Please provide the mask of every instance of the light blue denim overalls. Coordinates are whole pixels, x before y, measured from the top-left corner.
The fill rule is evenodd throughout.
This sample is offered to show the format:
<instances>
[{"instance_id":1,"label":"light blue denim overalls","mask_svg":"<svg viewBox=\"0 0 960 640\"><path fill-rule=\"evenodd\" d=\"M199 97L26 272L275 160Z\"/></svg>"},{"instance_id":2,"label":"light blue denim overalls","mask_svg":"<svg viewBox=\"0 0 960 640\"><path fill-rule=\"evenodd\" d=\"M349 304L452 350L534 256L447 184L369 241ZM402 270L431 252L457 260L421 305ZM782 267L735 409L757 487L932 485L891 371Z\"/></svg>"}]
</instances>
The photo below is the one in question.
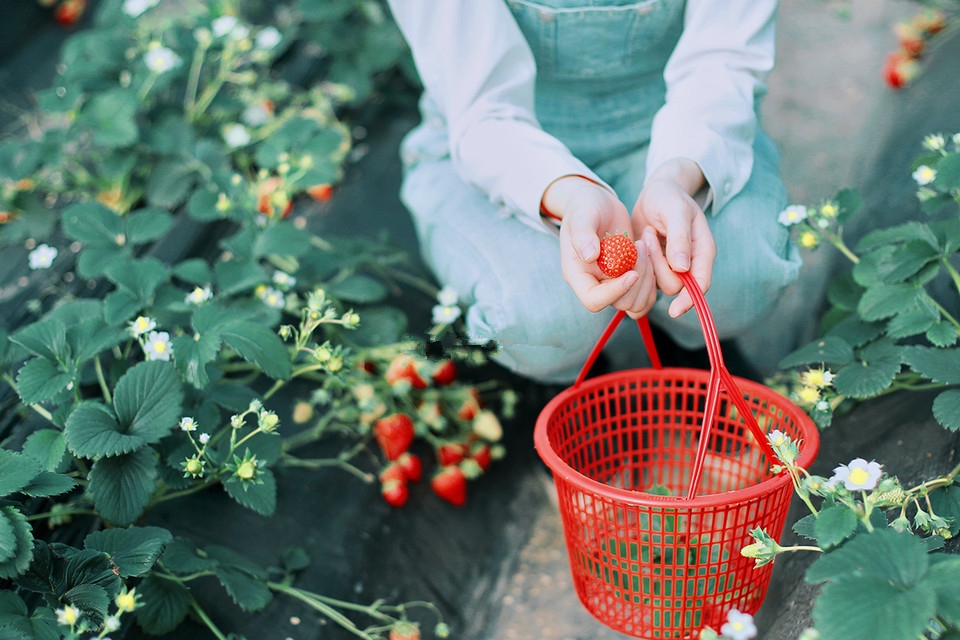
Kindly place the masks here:
<instances>
[{"instance_id":1,"label":"light blue denim overalls","mask_svg":"<svg viewBox=\"0 0 960 640\"><path fill-rule=\"evenodd\" d=\"M587 312L562 278L557 237L538 231L500 210L481 193L458 177L449 158L444 120L427 94L421 101L422 122L404 140L401 150L405 173L401 197L413 216L423 257L441 284L453 287L467 306L466 321L471 338L496 341L502 348L496 359L511 370L540 381L565 383L573 379L614 311ZM529 44L537 61L536 114L543 128L563 142L615 190L629 211L641 191L652 119L665 97L663 69L682 31L685 0L506 0ZM743 190L720 211L708 217L718 251L708 300L722 339L743 336L750 326L770 313L781 291L798 277L801 257L776 217L787 203L776 147L766 135L758 131L752 175ZM673 320L666 313L669 300L661 297L649 318L684 348L700 348L704 342L695 311ZM617 367L638 367L646 362L636 327L625 322L606 350ZM746 351L750 340L740 340Z\"/></svg>"}]
</instances>

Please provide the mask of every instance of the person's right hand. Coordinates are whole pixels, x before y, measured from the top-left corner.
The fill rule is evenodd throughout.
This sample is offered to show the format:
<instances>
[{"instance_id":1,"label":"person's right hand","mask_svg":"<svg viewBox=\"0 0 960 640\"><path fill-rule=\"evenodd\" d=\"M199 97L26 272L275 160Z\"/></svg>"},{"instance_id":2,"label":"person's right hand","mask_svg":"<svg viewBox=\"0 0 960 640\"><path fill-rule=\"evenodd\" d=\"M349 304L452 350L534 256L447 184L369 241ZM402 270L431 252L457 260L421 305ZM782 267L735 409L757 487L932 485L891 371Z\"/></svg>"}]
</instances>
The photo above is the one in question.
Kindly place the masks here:
<instances>
[{"instance_id":1,"label":"person's right hand","mask_svg":"<svg viewBox=\"0 0 960 640\"><path fill-rule=\"evenodd\" d=\"M597 312L609 306L623 310L635 318L646 314L656 301L657 289L654 271L647 248L642 242L637 243L639 257L633 269L615 278L610 278L602 273L597 264L601 238L607 233L629 233L633 239L630 218L626 208L610 190L582 176L566 176L553 182L544 193L542 201L543 208L562 220L560 227L560 254L563 276L586 309Z\"/></svg>"}]
</instances>

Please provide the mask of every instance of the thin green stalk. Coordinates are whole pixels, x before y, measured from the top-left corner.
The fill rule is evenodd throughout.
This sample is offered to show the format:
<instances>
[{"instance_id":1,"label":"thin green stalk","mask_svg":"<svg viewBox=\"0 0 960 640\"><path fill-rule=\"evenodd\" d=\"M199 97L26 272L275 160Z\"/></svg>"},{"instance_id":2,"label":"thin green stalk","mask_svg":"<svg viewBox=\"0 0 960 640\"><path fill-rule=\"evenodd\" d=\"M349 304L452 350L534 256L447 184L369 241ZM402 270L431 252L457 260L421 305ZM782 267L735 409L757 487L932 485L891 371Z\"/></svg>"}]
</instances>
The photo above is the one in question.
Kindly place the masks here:
<instances>
[{"instance_id":1,"label":"thin green stalk","mask_svg":"<svg viewBox=\"0 0 960 640\"><path fill-rule=\"evenodd\" d=\"M155 496L149 505L151 506L170 500L175 499L196 493L205 489L212 485L216 480L216 478L209 478L205 481L197 485L181 490Z\"/></svg>"},{"instance_id":2,"label":"thin green stalk","mask_svg":"<svg viewBox=\"0 0 960 640\"><path fill-rule=\"evenodd\" d=\"M204 41L198 40L197 46L195 50L188 77L188 81L185 93L185 97L184 110L186 114L192 114L196 106L200 74L202 69L203 63L209 43Z\"/></svg>"},{"instance_id":3,"label":"thin green stalk","mask_svg":"<svg viewBox=\"0 0 960 640\"><path fill-rule=\"evenodd\" d=\"M301 458L285 453L281 455L281 464L291 467L307 468L315 470L327 467L337 467L357 477L365 482L372 482L377 478L373 474L367 473L345 461L338 458L319 458L309 459Z\"/></svg>"},{"instance_id":4,"label":"thin green stalk","mask_svg":"<svg viewBox=\"0 0 960 640\"><path fill-rule=\"evenodd\" d=\"M374 640L371 636L356 626L354 622L341 613L329 604L321 600L314 594L310 594L281 583L268 582L267 586L271 589L288 595L309 605L351 633L365 640ZM359 608L354 605L352 608Z\"/></svg>"},{"instance_id":5,"label":"thin green stalk","mask_svg":"<svg viewBox=\"0 0 960 640\"><path fill-rule=\"evenodd\" d=\"M191 608L194 612L214 635L216 636L218 640L227 640L226 636L219 630L215 624L209 617L200 604L195 599L191 597Z\"/></svg>"},{"instance_id":6,"label":"thin green stalk","mask_svg":"<svg viewBox=\"0 0 960 640\"><path fill-rule=\"evenodd\" d=\"M946 257L941 257L941 262L953 281L955 287L960 294L960 272L957 271Z\"/></svg>"},{"instance_id":7,"label":"thin green stalk","mask_svg":"<svg viewBox=\"0 0 960 640\"><path fill-rule=\"evenodd\" d=\"M222 87L229 72L230 57L225 49L221 55L220 62L217 73L213 80L208 84L195 102L192 109L187 112L189 121L195 122L199 115L205 112L216 97Z\"/></svg>"},{"instance_id":8,"label":"thin green stalk","mask_svg":"<svg viewBox=\"0 0 960 640\"><path fill-rule=\"evenodd\" d=\"M30 515L26 517L26 520L31 522L38 521L53 517L66 517L84 515L90 515L95 516L99 514L95 510L87 509L75 509L55 512L51 511Z\"/></svg>"},{"instance_id":9,"label":"thin green stalk","mask_svg":"<svg viewBox=\"0 0 960 640\"><path fill-rule=\"evenodd\" d=\"M315 441L325 432L335 416L335 412L329 411L319 418L315 424L309 428L283 439L282 447L282 451L286 452Z\"/></svg>"},{"instance_id":10,"label":"thin green stalk","mask_svg":"<svg viewBox=\"0 0 960 640\"><path fill-rule=\"evenodd\" d=\"M94 358L94 365L97 378L105 403L110 405L112 402L112 396L108 385L107 384L100 359L99 355Z\"/></svg>"}]
</instances>

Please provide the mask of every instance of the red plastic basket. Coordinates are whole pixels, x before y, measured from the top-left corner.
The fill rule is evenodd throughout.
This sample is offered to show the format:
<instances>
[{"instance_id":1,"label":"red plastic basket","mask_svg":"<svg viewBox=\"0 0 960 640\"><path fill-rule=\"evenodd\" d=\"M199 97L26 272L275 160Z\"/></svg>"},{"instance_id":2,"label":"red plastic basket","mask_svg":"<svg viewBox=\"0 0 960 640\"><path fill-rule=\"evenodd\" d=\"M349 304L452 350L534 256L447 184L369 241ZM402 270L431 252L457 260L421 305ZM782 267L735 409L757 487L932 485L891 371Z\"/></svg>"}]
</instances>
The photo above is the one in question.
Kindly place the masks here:
<instances>
[{"instance_id":1,"label":"red plastic basket","mask_svg":"<svg viewBox=\"0 0 960 640\"><path fill-rule=\"evenodd\" d=\"M792 497L792 483L785 471L774 475L770 466L777 463L766 435L776 429L801 442L797 463L807 469L819 450L819 432L809 416L788 399L761 384L731 375L724 365L715 327L704 297L690 274L680 274L694 302L705 335L711 369L661 368L646 318L638 321L654 368L622 371L584 380L587 371L625 314L619 311L599 340L576 382L549 402L538 417L534 438L539 455L553 473L573 580L578 597L589 612L608 627L632 636L654 640L696 638L705 625L719 630L730 608L753 614L763 604L773 566L756 567L754 559L743 557L739 551L750 542L749 532L759 526L776 538L782 534Z\"/></svg>"}]
</instances>

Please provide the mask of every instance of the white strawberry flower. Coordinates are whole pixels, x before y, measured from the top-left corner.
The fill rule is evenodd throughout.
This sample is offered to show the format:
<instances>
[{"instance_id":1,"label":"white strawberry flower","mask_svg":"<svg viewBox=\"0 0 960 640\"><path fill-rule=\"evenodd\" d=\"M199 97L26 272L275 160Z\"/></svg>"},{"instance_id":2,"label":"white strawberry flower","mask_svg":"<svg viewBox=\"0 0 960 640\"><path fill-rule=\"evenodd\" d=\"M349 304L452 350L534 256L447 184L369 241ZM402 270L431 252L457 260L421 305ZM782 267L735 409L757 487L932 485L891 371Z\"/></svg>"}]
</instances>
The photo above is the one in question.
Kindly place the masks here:
<instances>
[{"instance_id":1,"label":"white strawberry flower","mask_svg":"<svg viewBox=\"0 0 960 640\"><path fill-rule=\"evenodd\" d=\"M45 244L41 244L31 251L28 255L28 265L31 270L49 269L58 255L58 249Z\"/></svg>"}]
</instances>

